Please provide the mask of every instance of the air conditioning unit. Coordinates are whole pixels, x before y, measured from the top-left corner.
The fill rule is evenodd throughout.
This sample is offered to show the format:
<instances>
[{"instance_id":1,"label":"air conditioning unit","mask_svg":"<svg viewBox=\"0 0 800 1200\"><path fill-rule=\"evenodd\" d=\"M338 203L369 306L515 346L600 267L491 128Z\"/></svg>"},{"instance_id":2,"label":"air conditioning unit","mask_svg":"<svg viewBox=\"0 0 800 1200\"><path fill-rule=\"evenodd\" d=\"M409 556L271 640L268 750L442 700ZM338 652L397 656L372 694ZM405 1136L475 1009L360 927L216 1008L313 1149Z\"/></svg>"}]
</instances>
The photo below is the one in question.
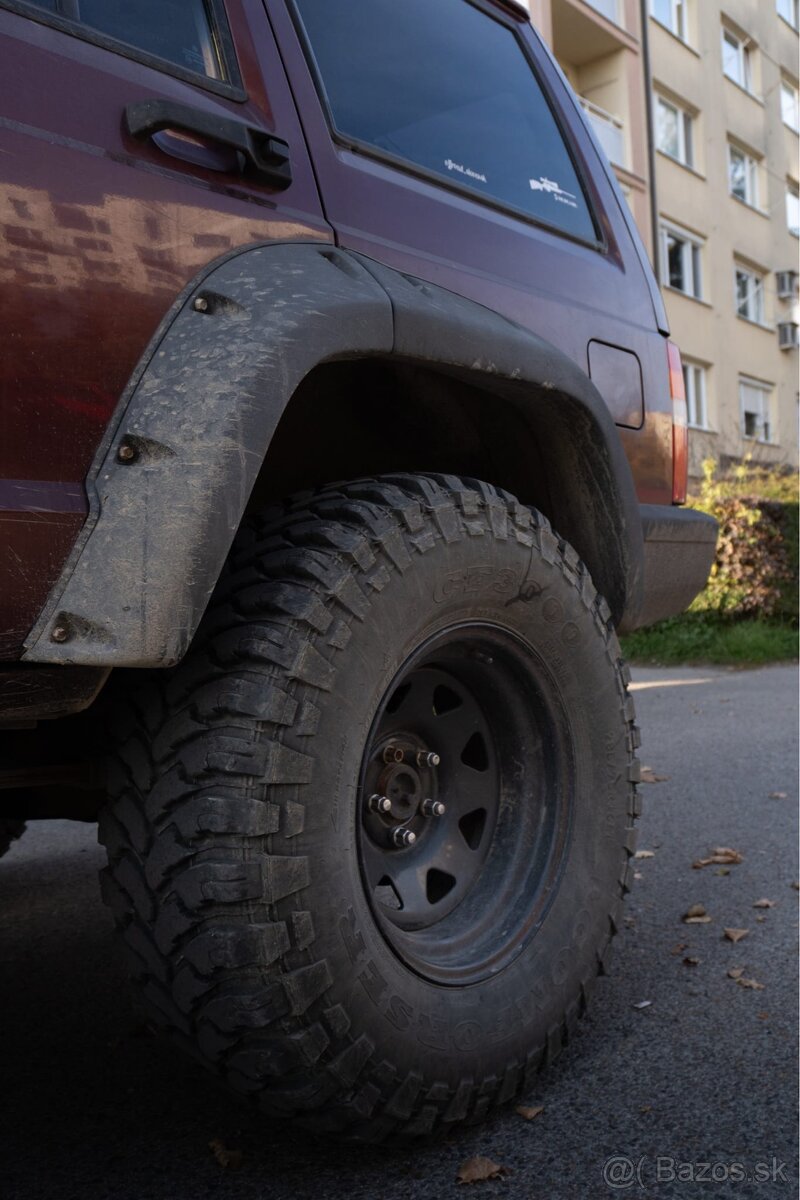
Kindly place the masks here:
<instances>
[{"instance_id":1,"label":"air conditioning unit","mask_svg":"<svg viewBox=\"0 0 800 1200\"><path fill-rule=\"evenodd\" d=\"M793 270L776 271L777 287L777 292L779 299L793 299L796 292L798 273Z\"/></svg>"},{"instance_id":2,"label":"air conditioning unit","mask_svg":"<svg viewBox=\"0 0 800 1200\"><path fill-rule=\"evenodd\" d=\"M797 335L800 328L796 322L785 321L778 324L779 345L781 349L790 349L800 346L800 337Z\"/></svg>"}]
</instances>

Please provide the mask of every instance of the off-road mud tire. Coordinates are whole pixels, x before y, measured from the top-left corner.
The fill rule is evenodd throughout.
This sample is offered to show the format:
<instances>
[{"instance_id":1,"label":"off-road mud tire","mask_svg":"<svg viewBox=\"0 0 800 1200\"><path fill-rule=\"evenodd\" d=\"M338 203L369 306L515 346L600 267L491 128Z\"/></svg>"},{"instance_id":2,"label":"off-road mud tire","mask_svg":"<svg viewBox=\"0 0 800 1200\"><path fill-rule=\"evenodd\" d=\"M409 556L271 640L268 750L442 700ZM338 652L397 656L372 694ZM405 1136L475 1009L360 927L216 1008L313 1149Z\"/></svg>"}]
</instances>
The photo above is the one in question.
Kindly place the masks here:
<instances>
[{"instance_id":1,"label":"off-road mud tire","mask_svg":"<svg viewBox=\"0 0 800 1200\"><path fill-rule=\"evenodd\" d=\"M474 1119L522 1094L567 1041L609 956L634 850L638 736L628 678L607 607L578 557L539 514L487 483L447 476L397 474L304 493L254 519L241 531L194 645L178 668L148 676L127 692L114 720L109 802L99 826L110 864L101 879L151 1020L271 1116L288 1116L316 1130L370 1140L428 1135ZM549 905L501 971L466 986L442 986L407 965L379 929L365 891L357 853L359 768L378 704L407 654L445 622L491 623L532 648L568 721L572 777L568 837Z\"/></svg>"}]
</instances>

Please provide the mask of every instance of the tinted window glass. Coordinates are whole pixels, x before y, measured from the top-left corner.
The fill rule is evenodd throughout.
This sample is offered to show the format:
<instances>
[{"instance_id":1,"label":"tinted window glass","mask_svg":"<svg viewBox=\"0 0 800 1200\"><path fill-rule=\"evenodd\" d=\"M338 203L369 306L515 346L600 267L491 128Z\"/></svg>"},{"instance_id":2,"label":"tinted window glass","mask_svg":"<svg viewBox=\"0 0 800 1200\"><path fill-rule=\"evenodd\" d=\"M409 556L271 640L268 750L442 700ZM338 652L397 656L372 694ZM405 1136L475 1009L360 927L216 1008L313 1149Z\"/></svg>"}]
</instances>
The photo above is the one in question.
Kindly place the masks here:
<instances>
[{"instance_id":1,"label":"tinted window glass","mask_svg":"<svg viewBox=\"0 0 800 1200\"><path fill-rule=\"evenodd\" d=\"M213 79L224 79L225 75L213 31L213 21L204 0L32 0L37 6L76 21L132 47Z\"/></svg>"},{"instance_id":2,"label":"tinted window glass","mask_svg":"<svg viewBox=\"0 0 800 1200\"><path fill-rule=\"evenodd\" d=\"M596 232L573 164L548 104L513 32L462 0L354 0L331 5L330 0L296 0L314 54L336 126L340 134L392 154L575 235L594 240Z\"/></svg>"}]
</instances>

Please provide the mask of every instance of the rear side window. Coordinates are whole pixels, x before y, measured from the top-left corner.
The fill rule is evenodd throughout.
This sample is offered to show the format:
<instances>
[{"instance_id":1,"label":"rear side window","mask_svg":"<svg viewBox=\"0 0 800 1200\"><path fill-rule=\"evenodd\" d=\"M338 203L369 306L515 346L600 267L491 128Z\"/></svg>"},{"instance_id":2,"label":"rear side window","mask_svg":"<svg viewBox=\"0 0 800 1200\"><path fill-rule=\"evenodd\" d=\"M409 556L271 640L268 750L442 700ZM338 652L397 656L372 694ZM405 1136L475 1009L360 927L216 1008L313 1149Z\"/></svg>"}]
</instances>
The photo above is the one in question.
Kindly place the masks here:
<instances>
[{"instance_id":1,"label":"rear side window","mask_svg":"<svg viewBox=\"0 0 800 1200\"><path fill-rule=\"evenodd\" d=\"M75 22L137 50L213 80L225 81L226 77L212 13L207 0L29 0L35 7Z\"/></svg>"},{"instance_id":2,"label":"rear side window","mask_svg":"<svg viewBox=\"0 0 800 1200\"><path fill-rule=\"evenodd\" d=\"M513 31L464 0L350 0L332 5L330 0L295 0L337 133L346 140L389 154L443 179L583 239L596 240L596 231L578 175L552 110Z\"/></svg>"}]
</instances>

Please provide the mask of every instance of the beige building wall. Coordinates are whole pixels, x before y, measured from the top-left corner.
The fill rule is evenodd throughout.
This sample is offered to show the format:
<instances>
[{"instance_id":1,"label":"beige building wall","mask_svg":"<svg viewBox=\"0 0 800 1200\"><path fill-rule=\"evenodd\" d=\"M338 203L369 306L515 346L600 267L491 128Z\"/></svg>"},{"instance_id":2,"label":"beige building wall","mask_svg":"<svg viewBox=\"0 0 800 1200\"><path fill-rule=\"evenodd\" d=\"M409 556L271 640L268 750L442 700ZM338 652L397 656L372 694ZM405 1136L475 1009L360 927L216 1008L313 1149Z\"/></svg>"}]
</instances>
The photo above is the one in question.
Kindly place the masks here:
<instances>
[{"instance_id":1,"label":"beige building wall","mask_svg":"<svg viewBox=\"0 0 800 1200\"><path fill-rule=\"evenodd\" d=\"M700 278L697 296L682 294L681 262L671 262L666 236L660 239L659 266L673 336L693 370L695 426L690 442L691 474L698 475L702 459L739 460L745 455L769 463L797 464L798 351L780 348L780 324L786 341L796 337L798 237L789 230L788 189L798 190L798 134L784 121L787 87L797 95L798 35L779 10L792 20L797 7L784 0L651 0L651 15L649 36L654 90L657 199L662 225L673 227L678 240L696 244ZM790 295L780 297L777 272L794 272ZM747 294L737 293L736 269L748 274ZM674 135L676 111L683 131L676 145ZM671 244L673 259L687 253ZM723 65L724 30L728 73ZM737 162L732 173L731 152Z\"/></svg>"},{"instance_id":2,"label":"beige building wall","mask_svg":"<svg viewBox=\"0 0 800 1200\"><path fill-rule=\"evenodd\" d=\"M748 455L757 462L798 465L798 350L779 345L797 339L798 219L798 67L797 0L528 0L533 21L551 47L599 133L629 201L662 283L673 337L683 352L691 404L690 473L699 476L703 459L712 457L727 465ZM654 247L649 194L645 75L641 22L643 10L649 13L648 26L659 233ZM723 30L728 30L728 75L723 66ZM731 148L738 173L732 178Z\"/></svg>"}]
</instances>

